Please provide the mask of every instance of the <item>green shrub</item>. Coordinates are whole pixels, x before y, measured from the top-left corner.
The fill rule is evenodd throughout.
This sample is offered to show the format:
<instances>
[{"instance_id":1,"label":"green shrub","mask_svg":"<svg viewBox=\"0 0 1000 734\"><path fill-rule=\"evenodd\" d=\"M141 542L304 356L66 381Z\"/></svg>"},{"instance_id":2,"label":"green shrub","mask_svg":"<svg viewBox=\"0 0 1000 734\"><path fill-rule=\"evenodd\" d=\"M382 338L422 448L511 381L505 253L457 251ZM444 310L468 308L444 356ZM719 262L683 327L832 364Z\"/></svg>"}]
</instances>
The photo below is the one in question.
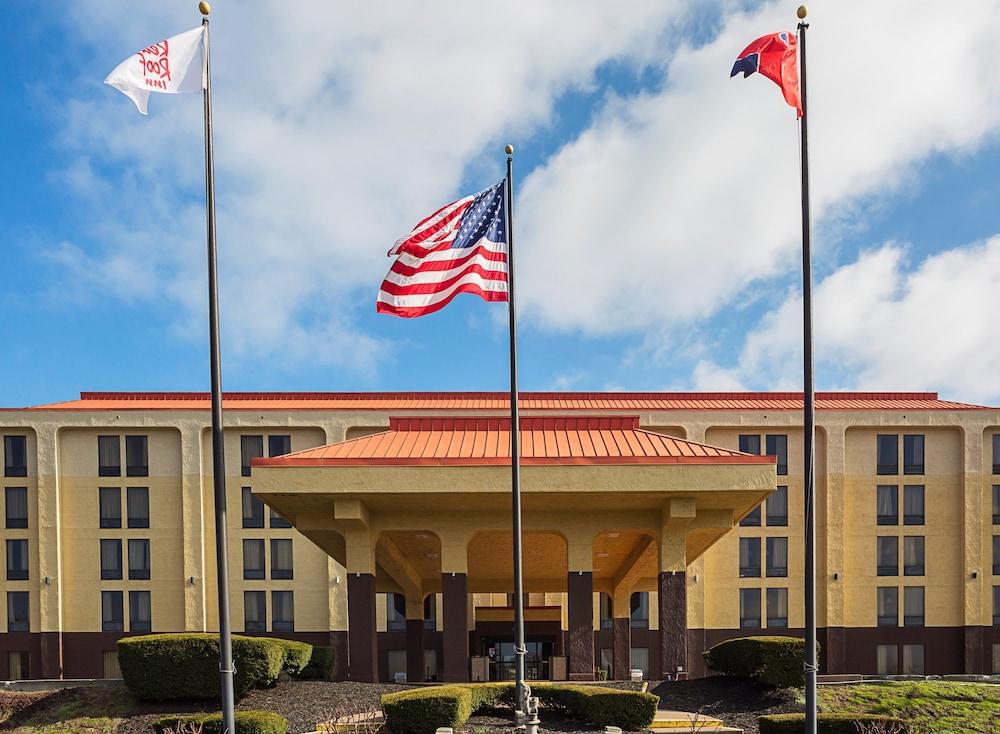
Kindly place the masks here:
<instances>
[{"instance_id":1,"label":"green shrub","mask_svg":"<svg viewBox=\"0 0 1000 734\"><path fill-rule=\"evenodd\" d=\"M817 719L817 734L859 734L863 725L879 727L876 731L883 731L887 734L905 734L909 731L904 720L892 717L872 714L854 713L819 713ZM758 721L760 734L799 734L803 731L805 717L803 713L771 715L759 717Z\"/></svg>"},{"instance_id":2,"label":"green shrub","mask_svg":"<svg viewBox=\"0 0 1000 734\"><path fill-rule=\"evenodd\" d=\"M266 711L235 711L235 719L237 734L286 734L287 728L287 720L278 714ZM180 724L193 724L202 726L202 734L222 734L222 718L221 713L164 717L154 721L153 727L155 734L164 734L166 730L175 731Z\"/></svg>"},{"instance_id":3,"label":"green shrub","mask_svg":"<svg viewBox=\"0 0 1000 734\"><path fill-rule=\"evenodd\" d=\"M140 700L219 700L219 658L218 635L191 633L150 635L125 638L118 641L118 655L124 682ZM270 639L233 636L233 654L236 671L234 678L234 691L237 698L243 697L251 688L272 686L280 674L285 657L285 649Z\"/></svg>"},{"instance_id":4,"label":"green shrub","mask_svg":"<svg viewBox=\"0 0 1000 734\"><path fill-rule=\"evenodd\" d=\"M654 694L589 685L537 683L530 688L544 706L562 709L577 718L597 726L617 726L627 730L638 730L647 728L652 724L660 699Z\"/></svg>"},{"instance_id":5,"label":"green shrub","mask_svg":"<svg viewBox=\"0 0 1000 734\"><path fill-rule=\"evenodd\" d=\"M804 685L804 640L800 638L772 636L757 636L731 639L718 644L703 654L706 664L711 670L728 675L754 679L767 686L776 687L795 687Z\"/></svg>"},{"instance_id":6,"label":"green shrub","mask_svg":"<svg viewBox=\"0 0 1000 734\"><path fill-rule=\"evenodd\" d=\"M282 666L282 671L294 676L300 674L309 663L312 656L313 646L309 643L278 638L256 638L265 639L281 647L284 653L284 658Z\"/></svg>"},{"instance_id":7,"label":"green shrub","mask_svg":"<svg viewBox=\"0 0 1000 734\"><path fill-rule=\"evenodd\" d=\"M382 695L381 703L387 729L395 734L432 734L440 727L451 727L457 730L466 722L473 712L471 686L445 685Z\"/></svg>"},{"instance_id":8,"label":"green shrub","mask_svg":"<svg viewBox=\"0 0 1000 734\"><path fill-rule=\"evenodd\" d=\"M297 678L311 680L328 680L333 669L335 659L333 648L328 646L319 646L313 645L312 652L308 663L298 674L293 675Z\"/></svg>"},{"instance_id":9,"label":"green shrub","mask_svg":"<svg viewBox=\"0 0 1000 734\"><path fill-rule=\"evenodd\" d=\"M475 683L467 686L471 695L471 705L474 712L480 710L505 706L514 707L514 684L509 682Z\"/></svg>"}]
</instances>

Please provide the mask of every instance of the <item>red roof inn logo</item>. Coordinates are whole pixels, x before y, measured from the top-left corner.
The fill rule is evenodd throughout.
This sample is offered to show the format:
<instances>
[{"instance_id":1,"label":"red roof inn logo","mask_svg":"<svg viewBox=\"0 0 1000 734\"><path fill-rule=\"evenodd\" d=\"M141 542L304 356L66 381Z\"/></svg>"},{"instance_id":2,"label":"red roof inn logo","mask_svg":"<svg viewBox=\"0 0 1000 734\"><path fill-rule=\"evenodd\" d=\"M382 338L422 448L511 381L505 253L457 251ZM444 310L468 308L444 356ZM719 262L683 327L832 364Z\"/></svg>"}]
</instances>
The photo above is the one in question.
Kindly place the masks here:
<instances>
[{"instance_id":1,"label":"red roof inn logo","mask_svg":"<svg viewBox=\"0 0 1000 734\"><path fill-rule=\"evenodd\" d=\"M144 49L138 53L143 72L146 85L155 89L166 90L171 78L170 73L169 44L168 40L163 40Z\"/></svg>"}]
</instances>

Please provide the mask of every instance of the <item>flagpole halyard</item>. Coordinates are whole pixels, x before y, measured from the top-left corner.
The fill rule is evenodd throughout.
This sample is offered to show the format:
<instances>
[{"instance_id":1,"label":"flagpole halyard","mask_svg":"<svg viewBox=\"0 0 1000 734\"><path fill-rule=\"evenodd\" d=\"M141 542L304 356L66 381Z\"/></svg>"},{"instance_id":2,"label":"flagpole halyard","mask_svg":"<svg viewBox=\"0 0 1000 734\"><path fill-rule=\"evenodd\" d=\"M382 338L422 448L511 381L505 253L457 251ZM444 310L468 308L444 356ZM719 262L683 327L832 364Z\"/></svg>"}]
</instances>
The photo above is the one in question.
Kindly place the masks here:
<instances>
[{"instance_id":1,"label":"flagpole halyard","mask_svg":"<svg viewBox=\"0 0 1000 734\"><path fill-rule=\"evenodd\" d=\"M209 305L213 482L215 506L215 530L220 637L219 654L220 688L223 725L222 734L235 734L235 728L232 644L229 594L227 513L220 353L214 169L209 33L210 5L202 0L199 4L204 32L204 74L203 97L205 140L207 245Z\"/></svg>"},{"instance_id":2,"label":"flagpole halyard","mask_svg":"<svg viewBox=\"0 0 1000 734\"><path fill-rule=\"evenodd\" d=\"M798 24L800 115L802 236L803 317L803 395L804 503L805 523L804 534L805 556L804 571L805 641L804 660L806 708L805 734L817 734L817 704L816 605L815 554L816 538L815 515L815 475L814 466L815 424L812 297L811 231L809 185L806 50L807 7L803 5L797 9Z\"/></svg>"}]
</instances>

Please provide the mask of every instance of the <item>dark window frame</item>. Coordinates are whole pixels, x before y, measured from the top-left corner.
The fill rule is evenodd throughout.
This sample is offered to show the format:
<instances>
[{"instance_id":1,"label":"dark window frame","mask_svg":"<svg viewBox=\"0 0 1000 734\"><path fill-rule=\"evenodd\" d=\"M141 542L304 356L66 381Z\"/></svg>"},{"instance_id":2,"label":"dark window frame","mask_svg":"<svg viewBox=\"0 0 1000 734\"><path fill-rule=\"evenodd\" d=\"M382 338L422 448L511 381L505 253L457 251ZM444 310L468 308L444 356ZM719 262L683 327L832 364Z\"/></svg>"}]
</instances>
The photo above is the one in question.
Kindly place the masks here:
<instances>
[{"instance_id":1,"label":"dark window frame","mask_svg":"<svg viewBox=\"0 0 1000 734\"><path fill-rule=\"evenodd\" d=\"M992 473L995 475L1000 475L1000 433L997 433L992 436Z\"/></svg>"},{"instance_id":2,"label":"dark window frame","mask_svg":"<svg viewBox=\"0 0 1000 734\"><path fill-rule=\"evenodd\" d=\"M252 493L252 488L244 485L241 489L241 503L242 525L243 529L260 529L264 528L264 505L263 501ZM248 505L250 512L249 516L247 513Z\"/></svg>"},{"instance_id":3,"label":"dark window frame","mask_svg":"<svg viewBox=\"0 0 1000 734\"><path fill-rule=\"evenodd\" d=\"M254 458L259 458L264 456L264 434L242 434L240 437L241 463L241 476L247 477L251 475L251 469L250 462ZM251 445L259 439L259 452L255 453L256 446Z\"/></svg>"},{"instance_id":4,"label":"dark window frame","mask_svg":"<svg viewBox=\"0 0 1000 734\"><path fill-rule=\"evenodd\" d=\"M899 594L897 586L889 587L877 587L876 592L876 605L877 627L899 627ZM884 615L879 615L879 602L882 596L882 592L889 592L895 595L895 600L894 607L895 611L894 616Z\"/></svg>"},{"instance_id":5,"label":"dark window frame","mask_svg":"<svg viewBox=\"0 0 1000 734\"><path fill-rule=\"evenodd\" d=\"M269 525L271 529L290 529L295 526L281 514L272 508L271 507L269 515Z\"/></svg>"},{"instance_id":6,"label":"dark window frame","mask_svg":"<svg viewBox=\"0 0 1000 734\"><path fill-rule=\"evenodd\" d=\"M765 502L765 513L766 525L769 527L787 527L789 518L788 511L788 485L778 485L775 492L770 495ZM777 504L777 497L783 497L783 514L772 513L772 506Z\"/></svg>"},{"instance_id":7,"label":"dark window frame","mask_svg":"<svg viewBox=\"0 0 1000 734\"><path fill-rule=\"evenodd\" d=\"M5 503L5 529L27 529L29 526L29 520L30 510L28 506L28 488L20 486L13 486L9 487L5 487L4 497ZM18 516L12 515L11 508L13 498L16 493L23 493L24 499L25 514L23 518Z\"/></svg>"},{"instance_id":8,"label":"dark window frame","mask_svg":"<svg viewBox=\"0 0 1000 734\"><path fill-rule=\"evenodd\" d=\"M649 597L648 592L634 592L630 595L629 604L630 613L629 620L631 629L649 629ZM634 602L638 599L638 605Z\"/></svg>"},{"instance_id":9,"label":"dark window frame","mask_svg":"<svg viewBox=\"0 0 1000 734\"><path fill-rule=\"evenodd\" d=\"M386 609L387 631L405 631L406 627L406 604L405 595L392 592L386 593Z\"/></svg>"},{"instance_id":10,"label":"dark window frame","mask_svg":"<svg viewBox=\"0 0 1000 734\"><path fill-rule=\"evenodd\" d=\"M243 580L262 580L266 579L267 564L266 553L266 539L244 539L242 544L243 552ZM261 566L260 569L248 568L246 550L249 544L259 545L260 549Z\"/></svg>"},{"instance_id":11,"label":"dark window frame","mask_svg":"<svg viewBox=\"0 0 1000 734\"><path fill-rule=\"evenodd\" d=\"M5 547L6 557L6 579L9 581L24 581L29 579L30 567L30 543L28 539L6 539ZM14 547L22 549L16 553L22 554L24 568L12 568L11 561L15 553L11 553Z\"/></svg>"},{"instance_id":12,"label":"dark window frame","mask_svg":"<svg viewBox=\"0 0 1000 734\"><path fill-rule=\"evenodd\" d=\"M126 477L145 477L149 476L149 456L148 435L140 434L126 434L125 438L126 472ZM133 459L138 460L133 464ZM139 456L134 456L137 452Z\"/></svg>"},{"instance_id":13,"label":"dark window frame","mask_svg":"<svg viewBox=\"0 0 1000 734\"><path fill-rule=\"evenodd\" d=\"M271 590L272 610L272 616L271 627L272 631L294 632L295 627L294 598L294 592L290 590ZM274 610L278 606L275 601L279 595L287 595L291 600L291 619L287 620L279 620Z\"/></svg>"},{"instance_id":14,"label":"dark window frame","mask_svg":"<svg viewBox=\"0 0 1000 734\"><path fill-rule=\"evenodd\" d=\"M903 474L911 476L925 474L925 466L926 456L925 451L926 443L924 434L903 434ZM919 453L919 457L915 455Z\"/></svg>"},{"instance_id":15,"label":"dark window frame","mask_svg":"<svg viewBox=\"0 0 1000 734\"><path fill-rule=\"evenodd\" d=\"M148 529L150 526L150 512L149 487L132 486L126 488L126 496L125 500L126 512L127 517L126 521L128 529ZM134 494L138 495L145 493L146 501L146 513L145 517L137 516L133 516L130 510L131 504L129 501L130 496Z\"/></svg>"},{"instance_id":16,"label":"dark window frame","mask_svg":"<svg viewBox=\"0 0 1000 734\"><path fill-rule=\"evenodd\" d=\"M122 529L122 508L121 487L99 487L99 528L104 529ZM117 515L105 519L101 510L103 506L103 497L114 495L117 497Z\"/></svg>"},{"instance_id":17,"label":"dark window frame","mask_svg":"<svg viewBox=\"0 0 1000 734\"><path fill-rule=\"evenodd\" d=\"M739 540L739 578L761 578L763 573L761 557L762 551L761 537L741 537ZM750 565L744 566L743 561L743 547L745 542L749 546L750 550L747 554L751 563ZM756 566L751 562L756 558ZM756 545L756 551L752 550L754 545Z\"/></svg>"},{"instance_id":18,"label":"dark window frame","mask_svg":"<svg viewBox=\"0 0 1000 734\"><path fill-rule=\"evenodd\" d=\"M897 536L877 536L876 541L876 556L877 576L883 577L888 576L899 576L899 540ZM885 543L895 543L895 552L894 550L895 564L892 566L881 564L881 547Z\"/></svg>"},{"instance_id":19,"label":"dark window frame","mask_svg":"<svg viewBox=\"0 0 1000 734\"><path fill-rule=\"evenodd\" d=\"M782 588L767 588L765 593L766 601L766 616L767 628L788 628L788 588L780 587ZM771 596L772 592L779 593L783 591L784 597L786 616L782 617L771 617Z\"/></svg>"},{"instance_id":20,"label":"dark window frame","mask_svg":"<svg viewBox=\"0 0 1000 734\"><path fill-rule=\"evenodd\" d=\"M291 435L287 434L276 434L272 435L268 435L268 456L273 458L286 455L291 452ZM287 446L283 445L287 443Z\"/></svg>"},{"instance_id":21,"label":"dark window frame","mask_svg":"<svg viewBox=\"0 0 1000 734\"><path fill-rule=\"evenodd\" d=\"M740 434L738 437L738 450L742 453L757 455L761 455L761 438L759 434Z\"/></svg>"},{"instance_id":22,"label":"dark window frame","mask_svg":"<svg viewBox=\"0 0 1000 734\"><path fill-rule=\"evenodd\" d=\"M742 527L760 527L762 524L762 514L761 505L758 505L742 519L739 524Z\"/></svg>"},{"instance_id":23,"label":"dark window frame","mask_svg":"<svg viewBox=\"0 0 1000 734\"><path fill-rule=\"evenodd\" d=\"M910 526L922 526L925 524L926 512L926 488L924 484L918 485L904 485L903 490L903 524ZM907 513L907 498L912 494L919 494L920 498L920 514Z\"/></svg>"},{"instance_id":24,"label":"dark window frame","mask_svg":"<svg viewBox=\"0 0 1000 734\"><path fill-rule=\"evenodd\" d=\"M121 470L121 439L119 435L107 435L98 435L98 476L103 477L119 477L122 475ZM116 450L107 453L113 453L117 462L116 464L106 464L102 463L103 453L102 444L108 441L113 442Z\"/></svg>"},{"instance_id":25,"label":"dark window frame","mask_svg":"<svg viewBox=\"0 0 1000 734\"><path fill-rule=\"evenodd\" d=\"M739 621L741 629L761 629L763 624L763 618L761 604L761 589L757 587L745 587L739 589L739 609L740 619ZM749 615L747 607L752 605L744 603L746 599L753 599L754 595L756 598L756 617Z\"/></svg>"},{"instance_id":26,"label":"dark window frame","mask_svg":"<svg viewBox=\"0 0 1000 734\"><path fill-rule=\"evenodd\" d=\"M103 538L99 540L100 550L100 580L123 580L123 550L121 538ZM117 545L117 557L118 565L117 569L104 567L104 549L106 545Z\"/></svg>"},{"instance_id":27,"label":"dark window frame","mask_svg":"<svg viewBox=\"0 0 1000 734\"><path fill-rule=\"evenodd\" d=\"M925 576L926 560L926 541L925 536L904 536L903 541L903 575L912 577L915 576ZM909 544L916 544L919 540L919 551L920 564L906 565L906 546Z\"/></svg>"},{"instance_id":28,"label":"dark window frame","mask_svg":"<svg viewBox=\"0 0 1000 734\"><path fill-rule=\"evenodd\" d=\"M925 587L904 587L903 594L903 626L915 627L920 627L925 626L926 606L926 594ZM909 614L909 606L907 603L907 590L919 589L921 593L921 612L919 615L915 614Z\"/></svg>"},{"instance_id":29,"label":"dark window frame","mask_svg":"<svg viewBox=\"0 0 1000 734\"><path fill-rule=\"evenodd\" d=\"M27 477L27 435L19 434L8 434L4 436L4 477ZM21 458L20 462L14 461Z\"/></svg>"},{"instance_id":30,"label":"dark window frame","mask_svg":"<svg viewBox=\"0 0 1000 734\"><path fill-rule=\"evenodd\" d=\"M262 590L244 590L244 631L266 631L267 625L267 615L266 592ZM250 607L247 600L252 599L259 599L263 601L260 605L261 616L260 620L251 621L246 613Z\"/></svg>"},{"instance_id":31,"label":"dark window frame","mask_svg":"<svg viewBox=\"0 0 1000 734\"><path fill-rule=\"evenodd\" d=\"M778 476L788 475L788 438L787 434L769 434L765 435L766 451L767 455L776 457L776 472Z\"/></svg>"},{"instance_id":32,"label":"dark window frame","mask_svg":"<svg viewBox=\"0 0 1000 734\"><path fill-rule=\"evenodd\" d=\"M152 601L151 592L147 590L131 590L128 592L129 598L129 632L152 632ZM139 605L133 600L138 600L141 595L145 595L149 600L149 619L137 622L135 611Z\"/></svg>"},{"instance_id":33,"label":"dark window frame","mask_svg":"<svg viewBox=\"0 0 1000 734\"><path fill-rule=\"evenodd\" d=\"M102 631L107 632L124 632L124 592L120 590L102 590L101 595L101 607ZM111 603L110 616L108 610L109 599ZM115 614L117 610L117 619Z\"/></svg>"},{"instance_id":34,"label":"dark window frame","mask_svg":"<svg viewBox=\"0 0 1000 734\"><path fill-rule=\"evenodd\" d=\"M423 627L425 630L432 631L436 630L437 624L437 609L436 594L428 594L423 601Z\"/></svg>"},{"instance_id":35,"label":"dark window frame","mask_svg":"<svg viewBox=\"0 0 1000 734\"><path fill-rule=\"evenodd\" d=\"M769 578L787 578L788 574L788 537L766 537L765 550L766 559L765 568L765 576ZM773 554L772 548L778 544L778 540L784 542L785 566L775 566L771 564L771 558Z\"/></svg>"},{"instance_id":36,"label":"dark window frame","mask_svg":"<svg viewBox=\"0 0 1000 734\"><path fill-rule=\"evenodd\" d=\"M879 484L876 488L876 524L880 526L899 526L899 485ZM893 516L880 514L881 496L885 490L891 494L894 511Z\"/></svg>"},{"instance_id":37,"label":"dark window frame","mask_svg":"<svg viewBox=\"0 0 1000 734\"><path fill-rule=\"evenodd\" d=\"M992 487L992 525L1000 525L1000 484L994 484Z\"/></svg>"},{"instance_id":38,"label":"dark window frame","mask_svg":"<svg viewBox=\"0 0 1000 734\"><path fill-rule=\"evenodd\" d=\"M8 632L29 632L31 621L30 592L22 590L7 591ZM23 600L24 620L13 621L15 617L22 616L14 613L22 610L14 608L20 605L20 600Z\"/></svg>"},{"instance_id":39,"label":"dark window frame","mask_svg":"<svg viewBox=\"0 0 1000 734\"><path fill-rule=\"evenodd\" d=\"M128 554L128 580L149 580L151 577L151 540L144 538L130 538L127 540ZM141 544L145 546L145 557L147 561L147 568L143 569L141 568L133 569L132 565L133 551L133 544L137 545Z\"/></svg>"},{"instance_id":40,"label":"dark window frame","mask_svg":"<svg viewBox=\"0 0 1000 734\"><path fill-rule=\"evenodd\" d=\"M292 580L294 575L294 545L292 539L288 538L270 538L270 551L271 555L270 559L271 577L272 580ZM292 559L292 565L287 568L277 568L275 565L275 560L278 554L275 551L278 544L287 544L290 549L290 555ZM404 620L405 618L405 606L404 608Z\"/></svg>"},{"instance_id":41,"label":"dark window frame","mask_svg":"<svg viewBox=\"0 0 1000 734\"><path fill-rule=\"evenodd\" d=\"M899 475L899 434L877 434L876 441L876 474L886 476L895 476ZM886 455L883 455L883 449L886 449ZM891 445L892 449L891 452L888 450ZM887 454L891 453L891 457Z\"/></svg>"}]
</instances>

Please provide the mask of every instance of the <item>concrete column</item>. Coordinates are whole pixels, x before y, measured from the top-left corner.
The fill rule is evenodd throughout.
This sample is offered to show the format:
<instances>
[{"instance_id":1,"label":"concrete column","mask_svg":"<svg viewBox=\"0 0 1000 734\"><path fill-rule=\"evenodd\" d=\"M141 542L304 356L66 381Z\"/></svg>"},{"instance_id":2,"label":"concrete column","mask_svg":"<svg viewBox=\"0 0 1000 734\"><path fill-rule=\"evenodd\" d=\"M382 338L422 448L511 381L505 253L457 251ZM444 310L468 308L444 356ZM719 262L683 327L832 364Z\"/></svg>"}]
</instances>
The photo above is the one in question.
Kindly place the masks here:
<instances>
[{"instance_id":1,"label":"concrete column","mask_svg":"<svg viewBox=\"0 0 1000 734\"><path fill-rule=\"evenodd\" d=\"M676 674L679 667L687 672L687 626L686 573L682 571L660 571L658 579L658 605L660 648L660 669L663 676Z\"/></svg>"},{"instance_id":2,"label":"concrete column","mask_svg":"<svg viewBox=\"0 0 1000 734\"><path fill-rule=\"evenodd\" d=\"M349 680L363 682L379 682L376 626L375 577L370 573L348 573L348 676Z\"/></svg>"},{"instance_id":3,"label":"concrete column","mask_svg":"<svg viewBox=\"0 0 1000 734\"><path fill-rule=\"evenodd\" d=\"M424 631L423 612L423 605L421 599L408 599L406 601L406 640L407 662L407 681L412 682L422 682L424 678L424 648L423 635Z\"/></svg>"},{"instance_id":4,"label":"concrete column","mask_svg":"<svg viewBox=\"0 0 1000 734\"><path fill-rule=\"evenodd\" d=\"M30 630L40 632L41 661L41 678L63 678L64 667L62 600L62 533L57 428L46 425L35 429L36 448L37 510L38 539L36 552L40 585L37 593L30 594Z\"/></svg>"},{"instance_id":5,"label":"concrete column","mask_svg":"<svg viewBox=\"0 0 1000 734\"><path fill-rule=\"evenodd\" d=\"M467 574L458 572L442 572L443 622L443 682L465 682L470 680Z\"/></svg>"},{"instance_id":6,"label":"concrete column","mask_svg":"<svg viewBox=\"0 0 1000 734\"><path fill-rule=\"evenodd\" d=\"M594 680L593 589L592 571L587 571L569 571L567 578L568 624L569 639L568 662L568 676L570 680Z\"/></svg>"}]
</instances>

